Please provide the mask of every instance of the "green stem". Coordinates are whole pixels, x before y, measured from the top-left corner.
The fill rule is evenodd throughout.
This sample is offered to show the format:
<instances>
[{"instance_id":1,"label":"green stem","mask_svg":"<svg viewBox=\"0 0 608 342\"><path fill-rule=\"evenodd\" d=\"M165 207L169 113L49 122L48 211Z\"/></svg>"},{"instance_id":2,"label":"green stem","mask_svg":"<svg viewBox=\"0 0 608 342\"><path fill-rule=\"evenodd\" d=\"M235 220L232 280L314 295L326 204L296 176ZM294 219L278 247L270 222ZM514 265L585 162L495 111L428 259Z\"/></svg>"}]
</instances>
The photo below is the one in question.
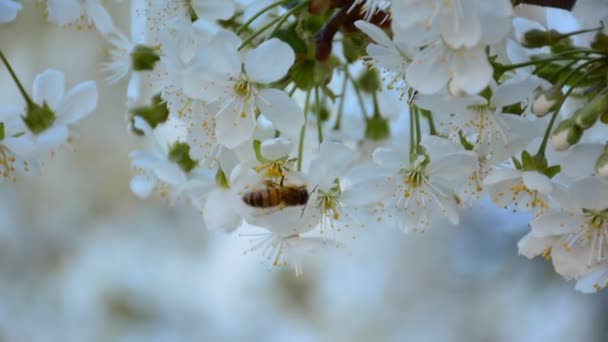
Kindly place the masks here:
<instances>
[{"instance_id":1,"label":"green stem","mask_svg":"<svg viewBox=\"0 0 608 342\"><path fill-rule=\"evenodd\" d=\"M412 113L413 108L411 105L409 108L409 134L410 132L409 139L409 144L410 158L412 158L414 151L415 140L414 131L414 117Z\"/></svg>"},{"instance_id":2,"label":"green stem","mask_svg":"<svg viewBox=\"0 0 608 342\"><path fill-rule=\"evenodd\" d=\"M321 114L321 107L319 95L319 88L315 86L315 95L316 109L317 125L318 141L320 146L323 141L322 125Z\"/></svg>"},{"instance_id":3,"label":"green stem","mask_svg":"<svg viewBox=\"0 0 608 342\"><path fill-rule=\"evenodd\" d=\"M0 58L3 62L10 74L17 86L27 104L28 107L35 105L33 101L29 95L23 87L16 74L2 52L1 50L0 52Z\"/></svg>"},{"instance_id":4,"label":"green stem","mask_svg":"<svg viewBox=\"0 0 608 342\"><path fill-rule=\"evenodd\" d=\"M544 156L546 148L553 126L561 108L570 94L571 94L578 84L585 79L587 75L597 68L592 68L578 78L569 88L564 95L559 104L555 109L552 115L549 123L546 129L544 134L543 139L536 154L538 156ZM588 61L582 64L567 75L562 82L564 85L568 80L568 79L575 75L577 71L581 69L594 61Z\"/></svg>"},{"instance_id":5,"label":"green stem","mask_svg":"<svg viewBox=\"0 0 608 342\"><path fill-rule=\"evenodd\" d=\"M570 60L574 59L578 61L578 60L589 59L593 57L572 56L568 57L564 56L560 56L558 57L554 57L542 59L533 60L516 64L512 64L508 65L502 67L501 71L508 71L513 70L518 68L530 66L547 62L557 61L564 60Z\"/></svg>"},{"instance_id":6,"label":"green stem","mask_svg":"<svg viewBox=\"0 0 608 342\"><path fill-rule=\"evenodd\" d=\"M278 23L277 27L280 27L289 16L302 7L307 4L307 1L303 1L303 2L292 8L288 11L282 15L272 20L255 32L250 36L247 39L246 38L238 49L239 51L248 44L265 31L274 25ZM273 31L273 35L278 29L276 27Z\"/></svg>"},{"instance_id":7,"label":"green stem","mask_svg":"<svg viewBox=\"0 0 608 342\"><path fill-rule=\"evenodd\" d=\"M308 4L308 1L302 1L302 2L292 8L286 12L286 14L278 21L276 26L268 36L269 37L273 37L283 24L289 17L292 14L301 8Z\"/></svg>"},{"instance_id":8,"label":"green stem","mask_svg":"<svg viewBox=\"0 0 608 342\"><path fill-rule=\"evenodd\" d=\"M417 148L420 144L422 136L421 133L420 116L420 112L418 108L419 107L413 106L414 110L414 115L416 134L416 146Z\"/></svg>"},{"instance_id":9,"label":"green stem","mask_svg":"<svg viewBox=\"0 0 608 342\"><path fill-rule=\"evenodd\" d=\"M582 34L590 32L602 30L604 27L603 25L599 26L600 27L589 29L584 29L576 31L574 31L562 34L561 36L565 38L565 37L569 37L575 35Z\"/></svg>"},{"instance_id":10,"label":"green stem","mask_svg":"<svg viewBox=\"0 0 608 342\"><path fill-rule=\"evenodd\" d=\"M380 109L378 100L377 96L377 92L374 91L372 94L373 106L374 113L373 114L373 118L379 118L381 117L380 113Z\"/></svg>"},{"instance_id":11,"label":"green stem","mask_svg":"<svg viewBox=\"0 0 608 342\"><path fill-rule=\"evenodd\" d=\"M345 74L344 76L341 90L340 101L340 102L338 106L338 110L335 124L334 125L333 130L338 130L340 129L343 112L345 101L346 86L347 86L348 79Z\"/></svg>"},{"instance_id":12,"label":"green stem","mask_svg":"<svg viewBox=\"0 0 608 342\"><path fill-rule=\"evenodd\" d=\"M269 10L273 8L281 5L289 1L290 0L279 0L281 1L274 2L263 8L259 11L246 22L236 31L237 35L239 35L256 19Z\"/></svg>"},{"instance_id":13,"label":"green stem","mask_svg":"<svg viewBox=\"0 0 608 342\"><path fill-rule=\"evenodd\" d=\"M347 68L345 68L345 74L346 76L351 82L355 91L358 101L359 104L361 108L362 113L365 119L369 118L368 117L364 102L356 81L355 81L347 70Z\"/></svg>"},{"instance_id":14,"label":"green stem","mask_svg":"<svg viewBox=\"0 0 608 342\"><path fill-rule=\"evenodd\" d=\"M304 115L305 121L302 127L300 135L298 148L297 167L297 171L301 171L303 154L305 136L306 124L307 113L308 111L311 92L312 91L308 90L306 95L304 107Z\"/></svg>"},{"instance_id":15,"label":"green stem","mask_svg":"<svg viewBox=\"0 0 608 342\"><path fill-rule=\"evenodd\" d=\"M431 111L425 110L420 110L422 116L423 116L427 119L429 127L429 131L431 135L438 135L438 133L435 126L433 116Z\"/></svg>"}]
</instances>

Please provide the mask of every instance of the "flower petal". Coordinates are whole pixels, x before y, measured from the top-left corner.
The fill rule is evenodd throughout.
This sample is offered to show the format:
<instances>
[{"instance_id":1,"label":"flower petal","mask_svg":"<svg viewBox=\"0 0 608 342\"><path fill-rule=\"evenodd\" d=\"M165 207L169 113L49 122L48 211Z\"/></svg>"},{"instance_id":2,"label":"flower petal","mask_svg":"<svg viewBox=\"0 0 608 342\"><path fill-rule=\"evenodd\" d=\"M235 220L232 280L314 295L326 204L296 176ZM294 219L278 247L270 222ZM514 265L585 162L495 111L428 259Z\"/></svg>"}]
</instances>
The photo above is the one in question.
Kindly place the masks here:
<instances>
[{"instance_id":1,"label":"flower petal","mask_svg":"<svg viewBox=\"0 0 608 342\"><path fill-rule=\"evenodd\" d=\"M431 94L435 93L445 86L449 78L448 73L448 65L445 61L445 46L436 43L428 46L417 55L407 69L406 82L411 86L423 94Z\"/></svg>"},{"instance_id":2,"label":"flower petal","mask_svg":"<svg viewBox=\"0 0 608 342\"><path fill-rule=\"evenodd\" d=\"M51 109L55 110L59 102L62 98L64 94L64 84L65 82L64 73L58 70L52 69L48 69L37 75L34 81L32 95L34 102L40 105L45 101Z\"/></svg>"},{"instance_id":3,"label":"flower petal","mask_svg":"<svg viewBox=\"0 0 608 342\"><path fill-rule=\"evenodd\" d=\"M6 23L15 20L18 12L22 9L22 5L20 3L8 0L10 1L0 1L0 23Z\"/></svg>"},{"instance_id":4,"label":"flower petal","mask_svg":"<svg viewBox=\"0 0 608 342\"><path fill-rule=\"evenodd\" d=\"M61 123L68 124L74 123L92 112L97 105L98 95L96 84L94 81L85 81L77 85L70 89L64 98L59 104L57 110L57 114Z\"/></svg>"},{"instance_id":5,"label":"flower petal","mask_svg":"<svg viewBox=\"0 0 608 342\"><path fill-rule=\"evenodd\" d=\"M101 34L107 34L114 31L114 25L112 19L110 15L107 11L98 1L92 0L88 0L84 2L84 7L87 14L91 18L97 29Z\"/></svg>"},{"instance_id":6,"label":"flower petal","mask_svg":"<svg viewBox=\"0 0 608 342\"><path fill-rule=\"evenodd\" d=\"M550 194L552 189L552 184L550 179L545 175L535 171L525 171L522 175L523 184L530 190L536 190L543 194Z\"/></svg>"},{"instance_id":7,"label":"flower petal","mask_svg":"<svg viewBox=\"0 0 608 342\"><path fill-rule=\"evenodd\" d=\"M156 185L156 181L150 177L138 176L134 176L130 182L130 188L133 193L139 198L144 199L148 197L154 189Z\"/></svg>"},{"instance_id":8,"label":"flower petal","mask_svg":"<svg viewBox=\"0 0 608 342\"><path fill-rule=\"evenodd\" d=\"M246 55L244 63L246 72L250 79L256 82L267 84L278 80L285 76L295 60L295 54L292 48L286 43L276 38L274 38L264 42L251 51Z\"/></svg>"},{"instance_id":9,"label":"flower petal","mask_svg":"<svg viewBox=\"0 0 608 342\"><path fill-rule=\"evenodd\" d=\"M241 103L235 100L231 103L219 111L216 116L216 136L219 143L230 149L232 149L252 138L256 123L253 113L245 108L242 108Z\"/></svg>"},{"instance_id":10,"label":"flower petal","mask_svg":"<svg viewBox=\"0 0 608 342\"><path fill-rule=\"evenodd\" d=\"M493 68L489 62L484 50L480 48L474 48L457 52L455 56L451 58L451 69L454 75L453 78L454 86L461 89L470 94L475 94L480 92L488 85L492 78Z\"/></svg>"},{"instance_id":11,"label":"flower petal","mask_svg":"<svg viewBox=\"0 0 608 342\"><path fill-rule=\"evenodd\" d=\"M282 137L278 138L263 140L260 147L260 151L263 157L270 160L277 160L284 157L288 156L291 151L293 147L292 143L289 139Z\"/></svg>"},{"instance_id":12,"label":"flower petal","mask_svg":"<svg viewBox=\"0 0 608 342\"><path fill-rule=\"evenodd\" d=\"M83 13L83 9L79 0L48 0L47 5L47 15L49 22L53 23L59 26L64 26L75 21L81 17Z\"/></svg>"},{"instance_id":13,"label":"flower petal","mask_svg":"<svg viewBox=\"0 0 608 342\"><path fill-rule=\"evenodd\" d=\"M210 192L205 203L203 211L203 218L207 229L214 230L220 230L228 233L233 231L239 227L243 219L233 210L231 202L234 201L229 191L221 190L217 189Z\"/></svg>"},{"instance_id":14,"label":"flower petal","mask_svg":"<svg viewBox=\"0 0 608 342\"><path fill-rule=\"evenodd\" d=\"M530 222L531 230L532 235L537 238L542 238L556 235L560 235L580 230L585 224L584 218L579 215L573 215L569 213L561 212L556 212L543 215Z\"/></svg>"},{"instance_id":15,"label":"flower petal","mask_svg":"<svg viewBox=\"0 0 608 342\"><path fill-rule=\"evenodd\" d=\"M49 128L40 134L36 136L36 144L41 151L47 151L65 143L69 135L68 127L64 125L54 125Z\"/></svg>"},{"instance_id":16,"label":"flower petal","mask_svg":"<svg viewBox=\"0 0 608 342\"><path fill-rule=\"evenodd\" d=\"M523 237L518 243L518 254L523 255L529 259L531 259L541 254L545 250L551 246L553 242L553 239L545 238L540 238L533 236L531 232Z\"/></svg>"},{"instance_id":17,"label":"flower petal","mask_svg":"<svg viewBox=\"0 0 608 342\"><path fill-rule=\"evenodd\" d=\"M271 121L274 127L280 131L293 136L299 134L303 124L304 124L304 115L302 110L296 102L284 92L280 90L270 88L259 91L259 97L255 100L263 115Z\"/></svg>"}]
</instances>

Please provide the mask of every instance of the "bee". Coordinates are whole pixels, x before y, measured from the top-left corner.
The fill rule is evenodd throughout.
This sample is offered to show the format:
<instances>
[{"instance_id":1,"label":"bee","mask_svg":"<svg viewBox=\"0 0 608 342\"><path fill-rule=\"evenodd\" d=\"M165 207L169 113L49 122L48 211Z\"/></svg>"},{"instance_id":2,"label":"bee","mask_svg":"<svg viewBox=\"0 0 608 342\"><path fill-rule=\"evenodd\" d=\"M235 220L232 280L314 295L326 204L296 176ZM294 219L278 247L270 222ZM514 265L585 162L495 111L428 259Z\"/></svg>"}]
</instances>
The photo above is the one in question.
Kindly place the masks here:
<instances>
[{"instance_id":1,"label":"bee","mask_svg":"<svg viewBox=\"0 0 608 342\"><path fill-rule=\"evenodd\" d=\"M264 183L267 187L265 189L248 192L243 195L242 200L249 206L257 208L270 208L279 206L284 207L303 205L307 204L309 197L309 193L305 185L295 186L297 185L283 185L283 180L278 184L270 180L265 180Z\"/></svg>"}]
</instances>

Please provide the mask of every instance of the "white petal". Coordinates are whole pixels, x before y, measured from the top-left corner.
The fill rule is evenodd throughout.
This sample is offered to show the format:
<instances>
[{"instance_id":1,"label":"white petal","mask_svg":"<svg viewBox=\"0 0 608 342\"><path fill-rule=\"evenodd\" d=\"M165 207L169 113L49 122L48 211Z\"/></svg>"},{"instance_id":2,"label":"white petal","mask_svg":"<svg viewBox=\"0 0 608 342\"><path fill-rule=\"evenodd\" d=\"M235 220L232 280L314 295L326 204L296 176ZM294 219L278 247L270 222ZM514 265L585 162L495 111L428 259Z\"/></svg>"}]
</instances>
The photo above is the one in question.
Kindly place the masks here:
<instances>
[{"instance_id":1,"label":"white petal","mask_svg":"<svg viewBox=\"0 0 608 342\"><path fill-rule=\"evenodd\" d=\"M451 60L451 70L454 74L453 81L457 87L470 94L475 94L481 91L488 85L492 78L493 68L489 62L484 50L480 48L475 48L473 49L467 49L457 53Z\"/></svg>"},{"instance_id":2,"label":"white petal","mask_svg":"<svg viewBox=\"0 0 608 342\"><path fill-rule=\"evenodd\" d=\"M9 0L10 1L0 1L0 23L6 23L15 20L18 12L22 9L22 5L20 3Z\"/></svg>"},{"instance_id":3,"label":"white petal","mask_svg":"<svg viewBox=\"0 0 608 342\"><path fill-rule=\"evenodd\" d=\"M404 168L409 164L407 160L408 158L408 154L394 149L388 148L380 147L375 149L372 155L373 161L379 165L383 168L388 170L397 171Z\"/></svg>"},{"instance_id":4,"label":"white petal","mask_svg":"<svg viewBox=\"0 0 608 342\"><path fill-rule=\"evenodd\" d=\"M215 190L210 192L205 203L205 206L203 210L203 218L207 229L214 230L220 230L226 232L231 232L240 226L242 219L233 209L231 202L235 199L232 199L229 191L221 190Z\"/></svg>"},{"instance_id":5,"label":"white petal","mask_svg":"<svg viewBox=\"0 0 608 342\"><path fill-rule=\"evenodd\" d=\"M87 15L91 18L99 32L104 35L114 31L114 25L112 19L110 15L107 11L98 1L92 0L87 0L84 4Z\"/></svg>"},{"instance_id":6,"label":"white petal","mask_svg":"<svg viewBox=\"0 0 608 342\"><path fill-rule=\"evenodd\" d=\"M377 26L366 21L362 20L357 20L354 24L356 27L368 36L374 41L379 44L386 47L392 46L394 45L392 41L384 31Z\"/></svg>"},{"instance_id":7,"label":"white petal","mask_svg":"<svg viewBox=\"0 0 608 342\"><path fill-rule=\"evenodd\" d=\"M432 178L439 178L443 180L454 182L463 182L467 180L477 168L477 159L475 153L464 151L451 154L436 160L432 160L427 166L427 174Z\"/></svg>"},{"instance_id":8,"label":"white petal","mask_svg":"<svg viewBox=\"0 0 608 342\"><path fill-rule=\"evenodd\" d=\"M445 86L449 78L448 71L448 65L445 60L445 47L439 44L434 44L427 47L417 55L407 69L406 80L409 85L423 94L431 94L435 93Z\"/></svg>"},{"instance_id":9,"label":"white petal","mask_svg":"<svg viewBox=\"0 0 608 342\"><path fill-rule=\"evenodd\" d=\"M533 91L541 85L541 80L531 78L518 82L506 82L498 86L494 91L490 100L491 104L496 107L502 107L523 101L535 92Z\"/></svg>"},{"instance_id":10,"label":"white petal","mask_svg":"<svg viewBox=\"0 0 608 342\"><path fill-rule=\"evenodd\" d=\"M40 134L36 138L36 144L42 151L51 149L60 145L64 144L67 140L69 133L67 126L63 125L54 125L49 128Z\"/></svg>"},{"instance_id":11,"label":"white petal","mask_svg":"<svg viewBox=\"0 0 608 342\"><path fill-rule=\"evenodd\" d=\"M83 9L79 0L48 0L47 5L48 12L47 15L49 22L53 23L59 26L63 26L73 22L80 18L83 12Z\"/></svg>"},{"instance_id":12,"label":"white petal","mask_svg":"<svg viewBox=\"0 0 608 342\"><path fill-rule=\"evenodd\" d=\"M284 92L280 90L269 88L260 91L256 103L260 109L263 115L271 121L274 127L280 131L292 136L299 134L304 123L304 114L302 110L296 102Z\"/></svg>"},{"instance_id":13,"label":"white petal","mask_svg":"<svg viewBox=\"0 0 608 342\"><path fill-rule=\"evenodd\" d=\"M141 176L134 176L130 182L130 188L133 193L139 198L144 199L148 197L154 189L156 185L155 179Z\"/></svg>"},{"instance_id":14,"label":"white petal","mask_svg":"<svg viewBox=\"0 0 608 342\"><path fill-rule=\"evenodd\" d=\"M255 127L255 118L252 112L246 108L241 108L241 104L237 101L233 101L232 103L218 112L216 116L216 136L219 143L230 149L232 149L252 138Z\"/></svg>"},{"instance_id":15,"label":"white petal","mask_svg":"<svg viewBox=\"0 0 608 342\"><path fill-rule=\"evenodd\" d=\"M448 45L453 48L456 49L463 47L469 48L478 44L481 37L481 23L478 15L467 15L466 12L463 16L443 16L438 19L443 38ZM458 22L454 23L456 19Z\"/></svg>"},{"instance_id":16,"label":"white petal","mask_svg":"<svg viewBox=\"0 0 608 342\"><path fill-rule=\"evenodd\" d=\"M192 6L196 13L198 17L210 21L214 21L220 19L226 20L230 18L234 14L235 8L234 2L231 0L192 0Z\"/></svg>"},{"instance_id":17,"label":"white petal","mask_svg":"<svg viewBox=\"0 0 608 342\"><path fill-rule=\"evenodd\" d=\"M533 237L532 233L527 233L518 243L518 253L530 259L534 258L540 254L545 250L552 245L553 239Z\"/></svg>"},{"instance_id":18,"label":"white petal","mask_svg":"<svg viewBox=\"0 0 608 342\"><path fill-rule=\"evenodd\" d=\"M608 269L606 265L604 265L596 269L595 269L581 277L577 282L576 286L576 290L585 293L596 293L600 289L608 285Z\"/></svg>"},{"instance_id":19,"label":"white petal","mask_svg":"<svg viewBox=\"0 0 608 342\"><path fill-rule=\"evenodd\" d=\"M58 106L57 113L61 122L67 124L71 124L81 119L92 112L97 105L98 95L95 81L85 81L71 88Z\"/></svg>"},{"instance_id":20,"label":"white petal","mask_svg":"<svg viewBox=\"0 0 608 342\"><path fill-rule=\"evenodd\" d=\"M64 83L65 81L63 72L53 69L48 69L37 75L34 81L32 95L34 102L40 105L45 101L51 109L55 110L64 93Z\"/></svg>"},{"instance_id":21,"label":"white petal","mask_svg":"<svg viewBox=\"0 0 608 342\"><path fill-rule=\"evenodd\" d=\"M564 234L580 230L585 224L584 218L579 215L573 215L569 213L561 212L556 212L543 215L533 220L530 224L532 229L531 233L534 237L541 238L551 236Z\"/></svg>"},{"instance_id":22,"label":"white petal","mask_svg":"<svg viewBox=\"0 0 608 342\"><path fill-rule=\"evenodd\" d=\"M484 183L486 185L493 185L505 181L511 180L515 180L520 177L521 177L522 173L521 171L513 169L495 169L485 178Z\"/></svg>"},{"instance_id":23,"label":"white petal","mask_svg":"<svg viewBox=\"0 0 608 342\"><path fill-rule=\"evenodd\" d=\"M567 250L561 246L555 246L552 248L551 255L555 271L567 279L577 279L588 272L587 263L589 250L586 248L576 248L569 250Z\"/></svg>"},{"instance_id":24,"label":"white petal","mask_svg":"<svg viewBox=\"0 0 608 342\"><path fill-rule=\"evenodd\" d=\"M260 147L260 151L263 157L270 160L277 160L284 157L288 156L291 151L293 147L292 143L289 139L282 137L278 138L263 140Z\"/></svg>"},{"instance_id":25,"label":"white petal","mask_svg":"<svg viewBox=\"0 0 608 342\"><path fill-rule=\"evenodd\" d=\"M562 172L571 177L578 179L595 174L595 165L598 158L603 150L603 144L595 143L579 143L571 148L566 152L564 153L560 163Z\"/></svg>"},{"instance_id":26,"label":"white petal","mask_svg":"<svg viewBox=\"0 0 608 342\"><path fill-rule=\"evenodd\" d=\"M278 80L285 76L295 60L295 54L292 48L286 43L276 38L274 38L264 42L248 53L245 58L245 71L251 80L264 84L270 83Z\"/></svg>"},{"instance_id":27,"label":"white petal","mask_svg":"<svg viewBox=\"0 0 608 342\"><path fill-rule=\"evenodd\" d=\"M552 184L550 179L545 175L535 171L525 171L522 175L523 184L530 190L536 190L543 194L550 194L552 188Z\"/></svg>"},{"instance_id":28,"label":"white petal","mask_svg":"<svg viewBox=\"0 0 608 342\"><path fill-rule=\"evenodd\" d=\"M608 208L608 184L597 177L589 177L578 181L570 186L570 194L575 202L582 208L603 210Z\"/></svg>"}]
</instances>

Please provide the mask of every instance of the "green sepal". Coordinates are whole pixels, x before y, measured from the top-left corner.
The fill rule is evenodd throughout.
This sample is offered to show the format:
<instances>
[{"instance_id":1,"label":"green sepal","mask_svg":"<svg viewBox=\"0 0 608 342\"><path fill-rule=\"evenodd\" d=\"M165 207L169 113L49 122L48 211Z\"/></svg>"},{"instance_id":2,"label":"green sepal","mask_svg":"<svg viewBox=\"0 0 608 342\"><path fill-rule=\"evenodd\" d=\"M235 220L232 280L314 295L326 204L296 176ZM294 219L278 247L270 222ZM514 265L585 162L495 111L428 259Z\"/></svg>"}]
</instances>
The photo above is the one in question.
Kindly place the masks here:
<instances>
[{"instance_id":1,"label":"green sepal","mask_svg":"<svg viewBox=\"0 0 608 342\"><path fill-rule=\"evenodd\" d=\"M28 103L27 110L27 114L24 116L22 116L22 120L27 127L33 134L37 135L43 132L47 129L51 127L54 122L56 118L55 113L53 112L45 101L42 106L40 106L32 102Z\"/></svg>"},{"instance_id":2,"label":"green sepal","mask_svg":"<svg viewBox=\"0 0 608 342\"><path fill-rule=\"evenodd\" d=\"M466 150L471 151L469 150L473 150L474 146L474 145L469 142L466 138L461 130L458 131L459 139L459 140L461 144L465 149Z\"/></svg>"},{"instance_id":3,"label":"green sepal","mask_svg":"<svg viewBox=\"0 0 608 342\"><path fill-rule=\"evenodd\" d=\"M133 70L138 71L146 71L153 70L156 62L160 60L160 57L157 53L155 48L143 45L136 45L131 53L132 65Z\"/></svg>"},{"instance_id":4,"label":"green sepal","mask_svg":"<svg viewBox=\"0 0 608 342\"><path fill-rule=\"evenodd\" d=\"M257 140L253 140L253 147L256 158L257 161L261 164L266 164L270 162L269 160L264 157L263 156L261 152L261 141L256 139Z\"/></svg>"},{"instance_id":5,"label":"green sepal","mask_svg":"<svg viewBox=\"0 0 608 342\"><path fill-rule=\"evenodd\" d=\"M129 110L131 117L131 121L133 124L133 117L138 116L145 120L149 124L151 128L155 128L158 125L165 122L169 116L169 109L167 108L167 104L163 100L159 94L156 95L151 98L151 105L147 106L142 106L133 108ZM144 133L134 128L133 131L138 134L142 134Z\"/></svg>"},{"instance_id":6,"label":"green sepal","mask_svg":"<svg viewBox=\"0 0 608 342\"><path fill-rule=\"evenodd\" d=\"M194 169L198 165L198 161L192 159L190 155L190 147L187 143L181 142L176 142L170 146L168 154L168 159L173 162L177 164L185 173L188 173Z\"/></svg>"},{"instance_id":7,"label":"green sepal","mask_svg":"<svg viewBox=\"0 0 608 342\"><path fill-rule=\"evenodd\" d=\"M546 175L547 177L552 178L560 172L561 172L561 166L559 165L554 165L549 167L548 167L543 170L542 173Z\"/></svg>"},{"instance_id":8,"label":"green sepal","mask_svg":"<svg viewBox=\"0 0 608 342\"><path fill-rule=\"evenodd\" d=\"M222 188L227 189L229 189L230 188L229 183L226 176L221 167L219 167L216 173L215 180L217 185Z\"/></svg>"},{"instance_id":9,"label":"green sepal","mask_svg":"<svg viewBox=\"0 0 608 342\"><path fill-rule=\"evenodd\" d=\"M535 170L537 169L536 164L536 162L532 156L528 151L524 150L521 154L522 170L527 171Z\"/></svg>"},{"instance_id":10,"label":"green sepal","mask_svg":"<svg viewBox=\"0 0 608 342\"><path fill-rule=\"evenodd\" d=\"M380 140L384 140L390 136L390 126L388 120L384 118L379 115L366 119L365 134L365 138L376 141Z\"/></svg>"},{"instance_id":11,"label":"green sepal","mask_svg":"<svg viewBox=\"0 0 608 342\"><path fill-rule=\"evenodd\" d=\"M520 161L517 158L513 157L511 159L514 165L517 170L521 170L522 169L522 165Z\"/></svg>"}]
</instances>

